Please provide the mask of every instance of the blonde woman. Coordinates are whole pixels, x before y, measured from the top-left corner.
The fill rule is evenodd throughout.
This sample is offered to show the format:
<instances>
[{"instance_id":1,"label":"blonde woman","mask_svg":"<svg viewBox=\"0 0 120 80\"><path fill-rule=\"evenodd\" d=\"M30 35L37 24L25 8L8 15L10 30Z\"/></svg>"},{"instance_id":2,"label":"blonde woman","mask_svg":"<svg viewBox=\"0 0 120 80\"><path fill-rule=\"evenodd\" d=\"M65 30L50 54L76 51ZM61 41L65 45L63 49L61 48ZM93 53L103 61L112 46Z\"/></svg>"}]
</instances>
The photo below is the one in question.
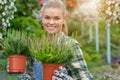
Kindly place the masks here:
<instances>
[{"instance_id":1,"label":"blonde woman","mask_svg":"<svg viewBox=\"0 0 120 80\"><path fill-rule=\"evenodd\" d=\"M72 50L71 50L74 57L69 62L65 63L65 67L68 71L70 75L73 79L74 80L93 80L93 78L89 71L87 67L86 62L83 55L81 48L79 47L79 43L74 39L71 38L67 36L67 32L66 19L66 9L64 3L60 0L51 0L47 2L46 2L44 6L43 5L42 14L42 21L43 27L46 31L50 40L54 39L53 36L53 35L57 35L57 43L60 44L64 42L69 43L69 42L71 43L72 41Z\"/></svg>"}]
</instances>

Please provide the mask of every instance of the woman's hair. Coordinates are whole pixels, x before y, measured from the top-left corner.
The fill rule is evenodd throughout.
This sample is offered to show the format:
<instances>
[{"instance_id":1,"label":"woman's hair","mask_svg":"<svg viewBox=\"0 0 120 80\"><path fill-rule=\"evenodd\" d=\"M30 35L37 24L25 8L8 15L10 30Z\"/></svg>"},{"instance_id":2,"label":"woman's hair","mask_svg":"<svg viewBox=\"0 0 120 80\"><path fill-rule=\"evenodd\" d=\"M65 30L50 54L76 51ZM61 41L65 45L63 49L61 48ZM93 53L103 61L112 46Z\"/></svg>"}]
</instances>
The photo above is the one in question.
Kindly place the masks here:
<instances>
[{"instance_id":1,"label":"woman's hair","mask_svg":"<svg viewBox=\"0 0 120 80\"><path fill-rule=\"evenodd\" d=\"M57 8L62 10L63 12L63 16L66 16L66 8L64 4L61 0L51 0L47 1L43 6L42 9L42 13L44 13L44 10L47 8ZM62 30L67 36L68 32L67 29L68 31L66 23L64 23L62 29Z\"/></svg>"}]
</instances>

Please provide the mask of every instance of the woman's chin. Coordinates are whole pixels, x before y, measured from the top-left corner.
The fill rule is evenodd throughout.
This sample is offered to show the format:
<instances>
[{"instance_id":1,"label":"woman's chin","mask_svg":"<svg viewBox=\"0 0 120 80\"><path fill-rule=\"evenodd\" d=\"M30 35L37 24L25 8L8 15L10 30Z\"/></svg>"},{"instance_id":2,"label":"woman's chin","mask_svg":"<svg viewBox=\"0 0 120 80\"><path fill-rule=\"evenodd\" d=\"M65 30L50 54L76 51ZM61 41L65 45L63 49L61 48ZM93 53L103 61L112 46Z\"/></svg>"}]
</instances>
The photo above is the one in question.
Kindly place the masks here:
<instances>
[{"instance_id":1,"label":"woman's chin","mask_svg":"<svg viewBox=\"0 0 120 80\"><path fill-rule=\"evenodd\" d=\"M47 31L49 35L50 34L55 34L57 32L55 31Z\"/></svg>"}]
</instances>

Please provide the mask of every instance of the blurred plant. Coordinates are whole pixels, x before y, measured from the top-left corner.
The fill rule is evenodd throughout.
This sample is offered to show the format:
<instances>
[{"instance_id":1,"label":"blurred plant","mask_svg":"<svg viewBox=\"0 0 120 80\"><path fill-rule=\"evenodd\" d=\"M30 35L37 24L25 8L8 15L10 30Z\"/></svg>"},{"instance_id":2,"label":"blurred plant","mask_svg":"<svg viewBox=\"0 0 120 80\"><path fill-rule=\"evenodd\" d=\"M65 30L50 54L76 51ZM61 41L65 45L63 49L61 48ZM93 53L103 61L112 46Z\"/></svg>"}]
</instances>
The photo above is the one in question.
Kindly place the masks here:
<instances>
[{"instance_id":1,"label":"blurred plant","mask_svg":"<svg viewBox=\"0 0 120 80\"><path fill-rule=\"evenodd\" d=\"M18 80L18 78L14 76L10 76L10 74L7 78L7 80Z\"/></svg>"},{"instance_id":2,"label":"blurred plant","mask_svg":"<svg viewBox=\"0 0 120 80\"><path fill-rule=\"evenodd\" d=\"M104 18L108 20L110 20L111 23L115 24L119 24L120 22L120 0L100 0L98 7L98 10L100 14L99 15Z\"/></svg>"},{"instance_id":3,"label":"blurred plant","mask_svg":"<svg viewBox=\"0 0 120 80\"><path fill-rule=\"evenodd\" d=\"M0 64L1 68L0 66L0 71L2 71L6 69L7 63L7 59L2 59L0 56Z\"/></svg>"},{"instance_id":4,"label":"blurred plant","mask_svg":"<svg viewBox=\"0 0 120 80\"><path fill-rule=\"evenodd\" d=\"M88 1L86 2L85 2L80 5L74 10L73 15L73 16L77 16L79 20L84 21L90 24L91 24L96 21L97 21L98 17L98 13L96 8L97 6L96 5L96 1Z\"/></svg>"},{"instance_id":5,"label":"blurred plant","mask_svg":"<svg viewBox=\"0 0 120 80\"><path fill-rule=\"evenodd\" d=\"M100 54L92 53L91 54L87 53L84 51L84 56L88 65L88 67L95 67L100 66L104 64Z\"/></svg>"},{"instance_id":6,"label":"blurred plant","mask_svg":"<svg viewBox=\"0 0 120 80\"><path fill-rule=\"evenodd\" d=\"M77 35L81 35L81 34L80 30L81 31L80 27L81 23L80 22L77 18L78 17L73 17L75 18L68 18L67 21L68 31L69 33L67 34L71 36L73 34L77 33Z\"/></svg>"},{"instance_id":7,"label":"blurred plant","mask_svg":"<svg viewBox=\"0 0 120 80\"><path fill-rule=\"evenodd\" d=\"M111 46L114 46L112 47L120 50L120 48L116 48L119 46L120 46L120 36L116 34L120 34L120 25L119 23L117 30L117 32L115 28L117 25L112 26L111 29L111 35L112 39L111 37L112 41L111 39L111 44L114 44ZM116 47L115 48L115 46L116 46Z\"/></svg>"},{"instance_id":8,"label":"blurred plant","mask_svg":"<svg viewBox=\"0 0 120 80\"><path fill-rule=\"evenodd\" d=\"M42 20L41 22L42 18L42 13L41 15L42 11L38 9L36 9L32 11L32 17L34 17L38 22L42 23Z\"/></svg>"},{"instance_id":9,"label":"blurred plant","mask_svg":"<svg viewBox=\"0 0 120 80\"><path fill-rule=\"evenodd\" d=\"M40 23L31 17L20 17L16 18L11 21L11 25L10 29L21 30L25 30L30 33L35 33L35 35L40 36L41 36L42 32L44 32L44 30L42 28Z\"/></svg>"},{"instance_id":10,"label":"blurred plant","mask_svg":"<svg viewBox=\"0 0 120 80\"><path fill-rule=\"evenodd\" d=\"M10 26L10 19L11 21L14 17L14 14L17 10L14 4L15 2L15 0L1 0L0 3L0 32L5 31L3 30L7 30L5 29Z\"/></svg>"},{"instance_id":11,"label":"blurred plant","mask_svg":"<svg viewBox=\"0 0 120 80\"><path fill-rule=\"evenodd\" d=\"M75 7L76 9L77 5L77 0L65 0L67 1L66 4L67 10L70 11L74 10Z\"/></svg>"},{"instance_id":12,"label":"blurred plant","mask_svg":"<svg viewBox=\"0 0 120 80\"><path fill-rule=\"evenodd\" d=\"M120 80L119 71L117 68L111 68L111 65L104 65L100 66L94 67L91 69L90 67L90 71L93 75L95 80ZM97 73L97 74L96 75L96 73Z\"/></svg>"},{"instance_id":13,"label":"blurred plant","mask_svg":"<svg viewBox=\"0 0 120 80\"><path fill-rule=\"evenodd\" d=\"M31 16L33 10L36 9L41 8L39 5L39 0L16 0L16 3L15 4L17 8L16 17L19 16Z\"/></svg>"},{"instance_id":14,"label":"blurred plant","mask_svg":"<svg viewBox=\"0 0 120 80\"><path fill-rule=\"evenodd\" d=\"M41 26L42 25L38 23L40 22L38 22L34 19L31 17L20 17L13 19L11 22L11 28L10 26L11 29L22 30L26 30L30 32L32 32L36 29L34 28L40 28Z\"/></svg>"}]
</instances>

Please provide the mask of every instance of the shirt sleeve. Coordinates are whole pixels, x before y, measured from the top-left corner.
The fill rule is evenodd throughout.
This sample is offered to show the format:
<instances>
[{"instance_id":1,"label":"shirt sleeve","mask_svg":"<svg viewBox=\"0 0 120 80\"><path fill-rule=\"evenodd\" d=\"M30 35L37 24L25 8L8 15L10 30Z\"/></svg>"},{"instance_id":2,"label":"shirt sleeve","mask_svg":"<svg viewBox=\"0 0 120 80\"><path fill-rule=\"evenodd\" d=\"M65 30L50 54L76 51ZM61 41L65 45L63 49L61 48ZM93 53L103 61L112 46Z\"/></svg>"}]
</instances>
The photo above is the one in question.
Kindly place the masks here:
<instances>
[{"instance_id":1,"label":"shirt sleeve","mask_svg":"<svg viewBox=\"0 0 120 80\"><path fill-rule=\"evenodd\" d=\"M72 46L71 51L73 55L73 58L70 62L66 63L67 68L68 68L71 73L71 77L72 76L74 80L93 80L93 77L89 71L87 67L87 65L83 55L83 53L80 47L78 42L76 41L74 41Z\"/></svg>"}]
</instances>

